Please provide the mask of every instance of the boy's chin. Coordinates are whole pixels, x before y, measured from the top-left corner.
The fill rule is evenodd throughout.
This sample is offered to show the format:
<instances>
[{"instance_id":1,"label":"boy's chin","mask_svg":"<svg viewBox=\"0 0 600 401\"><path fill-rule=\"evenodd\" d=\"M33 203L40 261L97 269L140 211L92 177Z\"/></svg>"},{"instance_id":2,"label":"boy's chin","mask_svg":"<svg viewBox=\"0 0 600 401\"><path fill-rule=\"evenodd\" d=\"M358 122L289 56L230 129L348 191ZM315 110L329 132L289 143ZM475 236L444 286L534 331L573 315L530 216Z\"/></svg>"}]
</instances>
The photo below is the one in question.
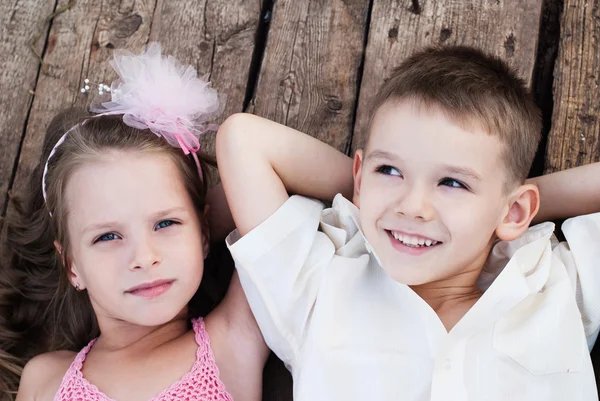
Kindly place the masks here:
<instances>
[{"instance_id":1,"label":"boy's chin","mask_svg":"<svg viewBox=\"0 0 600 401\"><path fill-rule=\"evenodd\" d=\"M384 268L389 277L398 283L403 284L410 286L417 286L426 284L434 281L430 275L424 274L424 268L409 268L403 267L397 266L399 267L388 268Z\"/></svg>"}]
</instances>

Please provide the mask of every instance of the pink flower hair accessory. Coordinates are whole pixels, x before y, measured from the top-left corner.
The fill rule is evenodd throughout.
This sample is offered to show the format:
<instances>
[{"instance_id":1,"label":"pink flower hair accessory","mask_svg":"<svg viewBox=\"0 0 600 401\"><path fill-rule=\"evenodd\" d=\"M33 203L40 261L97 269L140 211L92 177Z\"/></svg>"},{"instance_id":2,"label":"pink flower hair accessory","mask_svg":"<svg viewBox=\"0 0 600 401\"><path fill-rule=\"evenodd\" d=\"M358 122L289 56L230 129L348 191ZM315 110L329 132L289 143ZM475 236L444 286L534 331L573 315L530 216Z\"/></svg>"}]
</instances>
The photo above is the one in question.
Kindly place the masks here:
<instances>
[{"instance_id":1,"label":"pink flower hair accessory","mask_svg":"<svg viewBox=\"0 0 600 401\"><path fill-rule=\"evenodd\" d=\"M184 66L175 57L162 55L160 43L150 43L142 54L136 55L117 49L113 54L113 59L110 63L120 79L113 82L110 88L102 83L98 88L99 94L110 93L112 100L91 107L91 111L98 113L90 118L106 115L123 115L123 122L129 126L140 129L148 129L158 136L162 137L172 146L181 148L185 155L191 154L195 160L201 180L203 176L200 162L196 154L200 149L199 135L218 129L218 125L207 123L222 113L225 102L225 96L212 89L209 82L197 76L197 71L191 66ZM42 185L44 200L46 200L46 176L48 169L48 163L67 136L76 126L65 132L52 149L43 170ZM87 78L81 92L86 93L90 90Z\"/></svg>"},{"instance_id":2,"label":"pink flower hair accessory","mask_svg":"<svg viewBox=\"0 0 600 401\"><path fill-rule=\"evenodd\" d=\"M91 111L104 115L122 114L124 123L134 128L149 129L157 135L165 138L170 145L181 148L185 154L195 153L200 149L199 136L207 132L216 130L216 125L206 123L222 113L224 106L224 97L211 87L207 81L198 77L195 69L191 66L184 66L174 57L161 55L160 43L151 43L141 55L133 55L116 49L111 65L120 78L111 84L111 100L98 106L92 106Z\"/></svg>"}]
</instances>

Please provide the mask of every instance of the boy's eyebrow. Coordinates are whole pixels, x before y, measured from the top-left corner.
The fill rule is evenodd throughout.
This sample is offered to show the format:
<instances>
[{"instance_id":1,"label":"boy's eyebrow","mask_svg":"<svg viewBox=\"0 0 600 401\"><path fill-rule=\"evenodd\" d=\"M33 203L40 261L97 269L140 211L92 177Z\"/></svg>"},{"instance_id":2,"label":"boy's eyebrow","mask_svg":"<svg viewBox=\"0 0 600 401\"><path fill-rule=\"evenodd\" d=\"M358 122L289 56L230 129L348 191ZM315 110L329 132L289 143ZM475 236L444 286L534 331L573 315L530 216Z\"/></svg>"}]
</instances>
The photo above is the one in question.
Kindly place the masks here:
<instances>
[{"instance_id":1,"label":"boy's eyebrow","mask_svg":"<svg viewBox=\"0 0 600 401\"><path fill-rule=\"evenodd\" d=\"M460 175L464 177L470 178L477 181L481 181L482 180L480 176L473 169L465 167L455 166L450 165L446 165L443 167L444 171L445 171L451 174L456 174Z\"/></svg>"},{"instance_id":2,"label":"boy's eyebrow","mask_svg":"<svg viewBox=\"0 0 600 401\"><path fill-rule=\"evenodd\" d=\"M471 168L452 165L443 165L442 168L445 172L451 174L456 174L468 178L470 178L476 181L481 181L482 179L479 174L478 174ZM384 159L390 161L399 159L398 157L392 153L381 150L374 150L368 153L365 160L378 159Z\"/></svg>"},{"instance_id":3,"label":"boy's eyebrow","mask_svg":"<svg viewBox=\"0 0 600 401\"><path fill-rule=\"evenodd\" d=\"M392 153L381 150L374 150L370 152L366 156L365 160L376 159L380 159L393 160L398 158L393 154Z\"/></svg>"}]
</instances>

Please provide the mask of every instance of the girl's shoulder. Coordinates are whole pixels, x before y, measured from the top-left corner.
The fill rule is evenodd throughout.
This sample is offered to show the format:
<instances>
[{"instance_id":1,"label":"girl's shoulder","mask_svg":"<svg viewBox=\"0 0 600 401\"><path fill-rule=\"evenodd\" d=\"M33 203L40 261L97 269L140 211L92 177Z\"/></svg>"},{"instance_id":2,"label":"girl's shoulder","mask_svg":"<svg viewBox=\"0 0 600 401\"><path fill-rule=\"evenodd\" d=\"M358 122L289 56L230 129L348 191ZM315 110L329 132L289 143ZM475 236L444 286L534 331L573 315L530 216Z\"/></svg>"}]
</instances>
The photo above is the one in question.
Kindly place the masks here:
<instances>
[{"instance_id":1,"label":"girl's shoulder","mask_svg":"<svg viewBox=\"0 0 600 401\"><path fill-rule=\"evenodd\" d=\"M61 384L63 378L76 356L77 352L67 351L56 351L39 355L31 359L26 365L22 374L17 401L28 401L32 400L41 401L52 401Z\"/></svg>"}]
</instances>

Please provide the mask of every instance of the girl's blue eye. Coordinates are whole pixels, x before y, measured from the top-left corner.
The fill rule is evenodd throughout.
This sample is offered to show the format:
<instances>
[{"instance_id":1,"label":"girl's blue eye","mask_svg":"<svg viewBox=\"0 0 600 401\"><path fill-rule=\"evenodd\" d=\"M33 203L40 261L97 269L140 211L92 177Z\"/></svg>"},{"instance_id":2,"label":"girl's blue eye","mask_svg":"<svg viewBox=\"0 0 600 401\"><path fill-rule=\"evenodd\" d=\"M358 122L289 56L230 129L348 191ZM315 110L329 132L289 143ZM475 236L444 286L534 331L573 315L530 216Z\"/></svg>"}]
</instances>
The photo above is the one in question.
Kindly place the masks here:
<instances>
[{"instance_id":1,"label":"girl's blue eye","mask_svg":"<svg viewBox=\"0 0 600 401\"><path fill-rule=\"evenodd\" d=\"M106 233L97 238L94 242L94 243L101 242L113 241L114 240L120 239L120 238L117 234L113 233Z\"/></svg>"},{"instance_id":2,"label":"girl's blue eye","mask_svg":"<svg viewBox=\"0 0 600 401\"><path fill-rule=\"evenodd\" d=\"M388 175L398 176L402 176L402 174L395 168L391 166L387 165L380 165L376 170L376 172L381 174Z\"/></svg>"},{"instance_id":3,"label":"girl's blue eye","mask_svg":"<svg viewBox=\"0 0 600 401\"><path fill-rule=\"evenodd\" d=\"M162 220L164 221L160 221L156 226L156 229L160 229L165 228L178 223L172 220Z\"/></svg>"},{"instance_id":4,"label":"girl's blue eye","mask_svg":"<svg viewBox=\"0 0 600 401\"><path fill-rule=\"evenodd\" d=\"M467 189L466 185L459 181L451 178L445 178L440 181L440 185L442 185L447 186L452 188Z\"/></svg>"}]
</instances>

